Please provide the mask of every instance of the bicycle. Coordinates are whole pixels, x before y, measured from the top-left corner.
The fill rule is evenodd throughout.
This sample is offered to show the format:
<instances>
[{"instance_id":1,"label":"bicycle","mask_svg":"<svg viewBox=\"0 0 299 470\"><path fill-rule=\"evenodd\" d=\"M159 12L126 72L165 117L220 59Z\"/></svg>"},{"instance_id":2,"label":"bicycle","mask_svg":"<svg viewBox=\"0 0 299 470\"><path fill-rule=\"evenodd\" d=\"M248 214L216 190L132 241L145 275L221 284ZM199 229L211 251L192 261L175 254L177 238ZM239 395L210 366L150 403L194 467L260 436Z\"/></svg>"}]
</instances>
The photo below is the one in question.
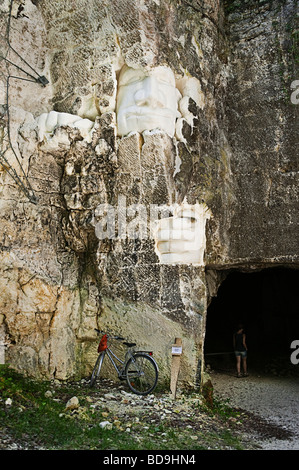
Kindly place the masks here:
<instances>
[{"instance_id":1,"label":"bicycle","mask_svg":"<svg viewBox=\"0 0 299 470\"><path fill-rule=\"evenodd\" d=\"M121 336L113 336L97 329L94 330L103 335L98 346L98 356L90 380L90 387L93 387L100 373L105 358L107 355L115 369L120 380L126 380L128 386L133 393L141 395L146 395L152 392L155 388L157 384L159 371L158 366L152 355L152 351L135 351L136 343L126 342ZM124 360L120 359L111 349L108 345L108 340L115 340L122 341L124 345L128 347ZM119 365L115 362L114 358L118 361Z\"/></svg>"}]
</instances>

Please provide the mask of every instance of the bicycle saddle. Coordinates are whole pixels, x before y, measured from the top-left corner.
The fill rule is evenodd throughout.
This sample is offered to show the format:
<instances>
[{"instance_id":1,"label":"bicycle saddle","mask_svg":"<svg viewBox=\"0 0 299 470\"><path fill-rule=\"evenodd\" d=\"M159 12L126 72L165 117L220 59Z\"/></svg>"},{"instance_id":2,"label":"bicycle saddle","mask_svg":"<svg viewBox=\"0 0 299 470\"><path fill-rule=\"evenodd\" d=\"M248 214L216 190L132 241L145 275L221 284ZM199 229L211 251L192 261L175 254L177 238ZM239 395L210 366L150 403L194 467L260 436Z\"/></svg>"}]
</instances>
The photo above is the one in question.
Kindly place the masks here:
<instances>
[{"instance_id":1,"label":"bicycle saddle","mask_svg":"<svg viewBox=\"0 0 299 470\"><path fill-rule=\"evenodd\" d=\"M136 346L136 343L124 342L122 343L124 344L130 348L131 347Z\"/></svg>"}]
</instances>

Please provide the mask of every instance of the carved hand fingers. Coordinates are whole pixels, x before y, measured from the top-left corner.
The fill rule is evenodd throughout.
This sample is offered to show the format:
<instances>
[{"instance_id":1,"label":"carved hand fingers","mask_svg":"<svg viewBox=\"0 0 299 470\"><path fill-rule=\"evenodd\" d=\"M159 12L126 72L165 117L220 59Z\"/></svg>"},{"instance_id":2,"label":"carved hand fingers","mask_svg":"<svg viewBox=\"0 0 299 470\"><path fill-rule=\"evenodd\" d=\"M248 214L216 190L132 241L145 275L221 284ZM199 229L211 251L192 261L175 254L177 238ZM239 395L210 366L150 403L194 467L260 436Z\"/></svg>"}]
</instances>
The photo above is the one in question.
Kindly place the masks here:
<instances>
[{"instance_id":1,"label":"carved hand fingers","mask_svg":"<svg viewBox=\"0 0 299 470\"><path fill-rule=\"evenodd\" d=\"M162 263L189 263L194 261L194 254L200 249L200 241L198 238L198 223L196 219L188 217L169 217L161 220L156 233L156 247Z\"/></svg>"},{"instance_id":2,"label":"carved hand fingers","mask_svg":"<svg viewBox=\"0 0 299 470\"><path fill-rule=\"evenodd\" d=\"M93 122L87 119L84 119L77 115L67 113L52 111L48 113L44 113L36 119L38 127L38 135L39 141L43 141L44 137L49 138L56 128L66 126L77 128L81 130L84 137L90 132L94 124Z\"/></svg>"},{"instance_id":3,"label":"carved hand fingers","mask_svg":"<svg viewBox=\"0 0 299 470\"><path fill-rule=\"evenodd\" d=\"M156 247L156 251L162 264L190 264L203 265L203 256L206 242L205 235L205 226L206 220L210 217L209 212L205 206L196 204L192 206L188 205L184 206L176 211L173 217L165 218L159 221L155 235Z\"/></svg>"}]
</instances>

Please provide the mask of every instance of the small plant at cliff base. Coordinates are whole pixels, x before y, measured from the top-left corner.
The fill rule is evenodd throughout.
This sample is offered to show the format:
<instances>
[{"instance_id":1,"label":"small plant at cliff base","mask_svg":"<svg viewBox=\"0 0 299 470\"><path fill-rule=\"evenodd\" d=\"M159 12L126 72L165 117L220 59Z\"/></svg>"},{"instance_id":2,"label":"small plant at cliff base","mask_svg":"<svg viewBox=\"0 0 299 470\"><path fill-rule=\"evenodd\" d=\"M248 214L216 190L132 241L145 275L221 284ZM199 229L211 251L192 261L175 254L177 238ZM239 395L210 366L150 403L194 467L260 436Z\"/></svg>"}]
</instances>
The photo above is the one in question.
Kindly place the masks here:
<instances>
[{"instance_id":1,"label":"small plant at cliff base","mask_svg":"<svg viewBox=\"0 0 299 470\"><path fill-rule=\"evenodd\" d=\"M240 413L232 408L229 403L229 399L225 399L215 396L212 384L209 379L203 386L201 391L203 398L203 408L210 414L217 415L224 419L235 418L240 418Z\"/></svg>"},{"instance_id":2,"label":"small plant at cliff base","mask_svg":"<svg viewBox=\"0 0 299 470\"><path fill-rule=\"evenodd\" d=\"M217 414L223 418L226 419L234 418L238 418L239 421L240 419L241 413L238 411L233 409L230 404L229 399L225 400L214 396L212 412Z\"/></svg>"}]
</instances>

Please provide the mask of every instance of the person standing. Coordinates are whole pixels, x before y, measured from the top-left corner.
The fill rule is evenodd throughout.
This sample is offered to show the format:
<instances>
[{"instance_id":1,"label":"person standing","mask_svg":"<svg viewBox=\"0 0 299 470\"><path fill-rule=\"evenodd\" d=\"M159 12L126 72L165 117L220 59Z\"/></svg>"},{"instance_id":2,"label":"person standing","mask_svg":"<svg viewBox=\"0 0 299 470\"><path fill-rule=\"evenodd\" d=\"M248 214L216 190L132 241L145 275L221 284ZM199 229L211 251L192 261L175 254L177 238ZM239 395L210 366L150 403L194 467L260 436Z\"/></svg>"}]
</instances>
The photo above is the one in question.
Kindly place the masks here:
<instances>
[{"instance_id":1,"label":"person standing","mask_svg":"<svg viewBox=\"0 0 299 470\"><path fill-rule=\"evenodd\" d=\"M244 331L244 327L242 324L238 325L237 329L233 336L233 341L234 351L236 359L237 377L241 377L241 359L242 357L243 377L247 377L248 376L247 369L247 353L246 336Z\"/></svg>"}]
</instances>

